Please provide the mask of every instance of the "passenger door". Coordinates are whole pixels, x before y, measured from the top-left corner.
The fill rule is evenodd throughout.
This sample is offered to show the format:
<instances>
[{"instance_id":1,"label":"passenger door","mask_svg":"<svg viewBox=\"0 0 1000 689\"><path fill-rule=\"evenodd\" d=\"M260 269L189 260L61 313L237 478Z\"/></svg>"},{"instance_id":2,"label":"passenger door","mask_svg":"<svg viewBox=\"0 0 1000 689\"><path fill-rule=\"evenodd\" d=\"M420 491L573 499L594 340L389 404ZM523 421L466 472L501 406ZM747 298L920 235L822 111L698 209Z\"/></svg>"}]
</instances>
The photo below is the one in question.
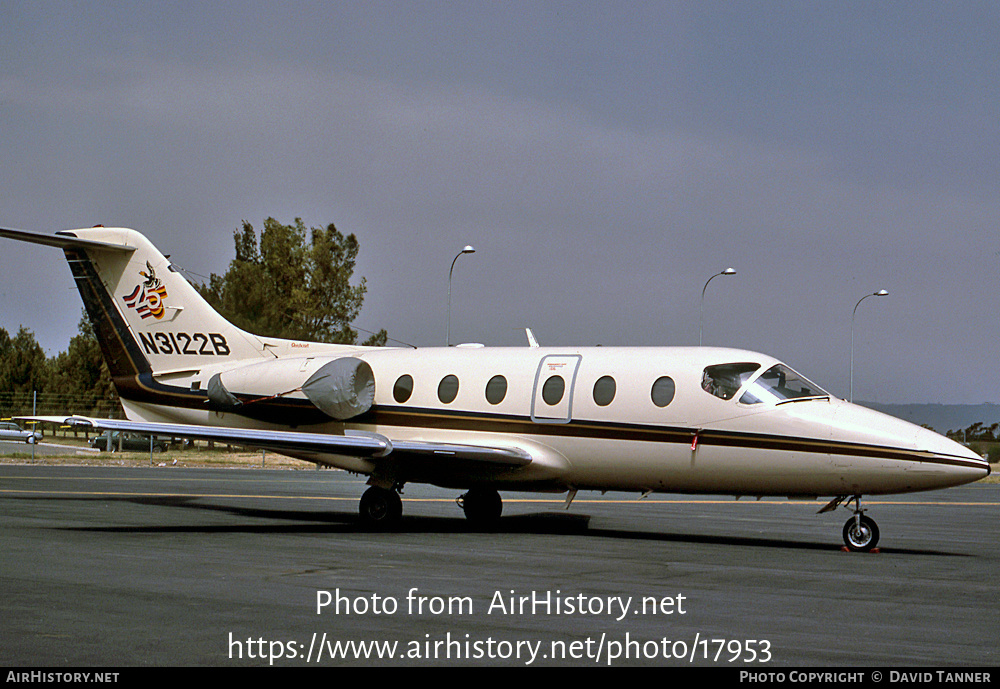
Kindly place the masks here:
<instances>
[{"instance_id":1,"label":"passenger door","mask_svg":"<svg viewBox=\"0 0 1000 689\"><path fill-rule=\"evenodd\" d=\"M572 417L572 403L576 378L582 355L546 355L539 362L534 381L532 396L531 419L537 423L568 423Z\"/></svg>"}]
</instances>

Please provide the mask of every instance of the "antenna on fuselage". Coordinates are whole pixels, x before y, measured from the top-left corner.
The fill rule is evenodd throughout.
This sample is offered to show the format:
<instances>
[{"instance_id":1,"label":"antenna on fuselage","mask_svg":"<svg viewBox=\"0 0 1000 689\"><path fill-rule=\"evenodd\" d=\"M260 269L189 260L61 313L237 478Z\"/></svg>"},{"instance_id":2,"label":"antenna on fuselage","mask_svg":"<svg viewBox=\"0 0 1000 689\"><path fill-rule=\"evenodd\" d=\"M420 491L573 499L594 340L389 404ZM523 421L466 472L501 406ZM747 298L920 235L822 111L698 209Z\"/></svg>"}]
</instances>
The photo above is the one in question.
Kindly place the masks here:
<instances>
[{"instance_id":1,"label":"antenna on fuselage","mask_svg":"<svg viewBox=\"0 0 1000 689\"><path fill-rule=\"evenodd\" d=\"M417 346L407 342L386 336L386 340L389 341L398 343L414 349L418 348ZM378 333L358 327L358 326L351 324L349 327L363 332L372 335L377 335Z\"/></svg>"}]
</instances>

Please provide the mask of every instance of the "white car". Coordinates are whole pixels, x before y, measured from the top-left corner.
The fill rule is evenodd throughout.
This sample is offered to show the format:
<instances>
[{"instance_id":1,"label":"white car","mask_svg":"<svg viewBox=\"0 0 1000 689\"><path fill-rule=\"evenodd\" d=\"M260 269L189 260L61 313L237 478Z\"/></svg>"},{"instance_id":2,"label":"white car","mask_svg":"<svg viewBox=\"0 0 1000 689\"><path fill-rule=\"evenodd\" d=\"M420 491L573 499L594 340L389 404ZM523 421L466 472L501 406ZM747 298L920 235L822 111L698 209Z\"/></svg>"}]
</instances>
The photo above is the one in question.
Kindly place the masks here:
<instances>
[{"instance_id":1,"label":"white car","mask_svg":"<svg viewBox=\"0 0 1000 689\"><path fill-rule=\"evenodd\" d=\"M0 422L0 440L9 440L22 441L30 444L38 442L42 440L42 433L23 429L17 424L13 422Z\"/></svg>"}]
</instances>

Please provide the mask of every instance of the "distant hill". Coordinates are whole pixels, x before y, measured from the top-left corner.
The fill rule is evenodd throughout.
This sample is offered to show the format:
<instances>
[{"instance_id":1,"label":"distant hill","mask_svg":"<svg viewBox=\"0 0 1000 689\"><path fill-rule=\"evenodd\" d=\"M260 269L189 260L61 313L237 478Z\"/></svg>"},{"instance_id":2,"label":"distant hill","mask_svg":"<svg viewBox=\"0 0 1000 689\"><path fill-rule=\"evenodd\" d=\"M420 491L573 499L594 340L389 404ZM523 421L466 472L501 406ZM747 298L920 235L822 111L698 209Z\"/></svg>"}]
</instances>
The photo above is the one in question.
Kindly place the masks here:
<instances>
[{"instance_id":1,"label":"distant hill","mask_svg":"<svg viewBox=\"0 0 1000 689\"><path fill-rule=\"evenodd\" d=\"M976 422L980 422L987 426L1000 422L1000 404L987 403L975 405L913 404L885 404L860 401L858 404L919 425L926 425L943 434L951 430L959 430L967 428Z\"/></svg>"}]
</instances>

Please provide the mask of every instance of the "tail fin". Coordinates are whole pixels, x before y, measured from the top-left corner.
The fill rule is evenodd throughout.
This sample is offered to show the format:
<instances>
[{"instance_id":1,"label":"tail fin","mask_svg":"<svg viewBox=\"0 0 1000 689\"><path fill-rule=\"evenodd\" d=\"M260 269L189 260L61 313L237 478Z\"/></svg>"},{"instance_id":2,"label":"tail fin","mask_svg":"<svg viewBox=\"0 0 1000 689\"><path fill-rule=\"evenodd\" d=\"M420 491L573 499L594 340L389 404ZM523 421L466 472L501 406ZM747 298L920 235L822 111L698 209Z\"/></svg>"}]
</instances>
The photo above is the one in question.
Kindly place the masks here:
<instances>
[{"instance_id":1,"label":"tail fin","mask_svg":"<svg viewBox=\"0 0 1000 689\"><path fill-rule=\"evenodd\" d=\"M89 315L103 344L107 343L105 354L115 376L147 372L158 373L262 358L266 356L263 345L256 337L237 328L215 311L155 247L141 234L132 230L116 228L92 228L59 233L102 245L66 246L64 250Z\"/></svg>"},{"instance_id":2,"label":"tail fin","mask_svg":"<svg viewBox=\"0 0 1000 689\"><path fill-rule=\"evenodd\" d=\"M135 385L143 375L185 371L270 357L259 339L233 325L215 311L155 247L141 234L130 229L97 227L43 235L0 228L0 236L62 248L64 252L112 375L120 389Z\"/></svg>"},{"instance_id":3,"label":"tail fin","mask_svg":"<svg viewBox=\"0 0 1000 689\"><path fill-rule=\"evenodd\" d=\"M225 407L211 391L213 381L221 386L221 373L241 370L244 377L258 370L252 364L289 358L277 371L306 369L293 359L342 354L359 349L355 346L261 338L240 329L221 316L144 236L130 229L97 227L43 235L0 227L0 237L61 248L65 255L120 397L124 401L205 410ZM146 412L125 404L128 415L143 419ZM294 411L297 422L301 422L299 409Z\"/></svg>"}]
</instances>

